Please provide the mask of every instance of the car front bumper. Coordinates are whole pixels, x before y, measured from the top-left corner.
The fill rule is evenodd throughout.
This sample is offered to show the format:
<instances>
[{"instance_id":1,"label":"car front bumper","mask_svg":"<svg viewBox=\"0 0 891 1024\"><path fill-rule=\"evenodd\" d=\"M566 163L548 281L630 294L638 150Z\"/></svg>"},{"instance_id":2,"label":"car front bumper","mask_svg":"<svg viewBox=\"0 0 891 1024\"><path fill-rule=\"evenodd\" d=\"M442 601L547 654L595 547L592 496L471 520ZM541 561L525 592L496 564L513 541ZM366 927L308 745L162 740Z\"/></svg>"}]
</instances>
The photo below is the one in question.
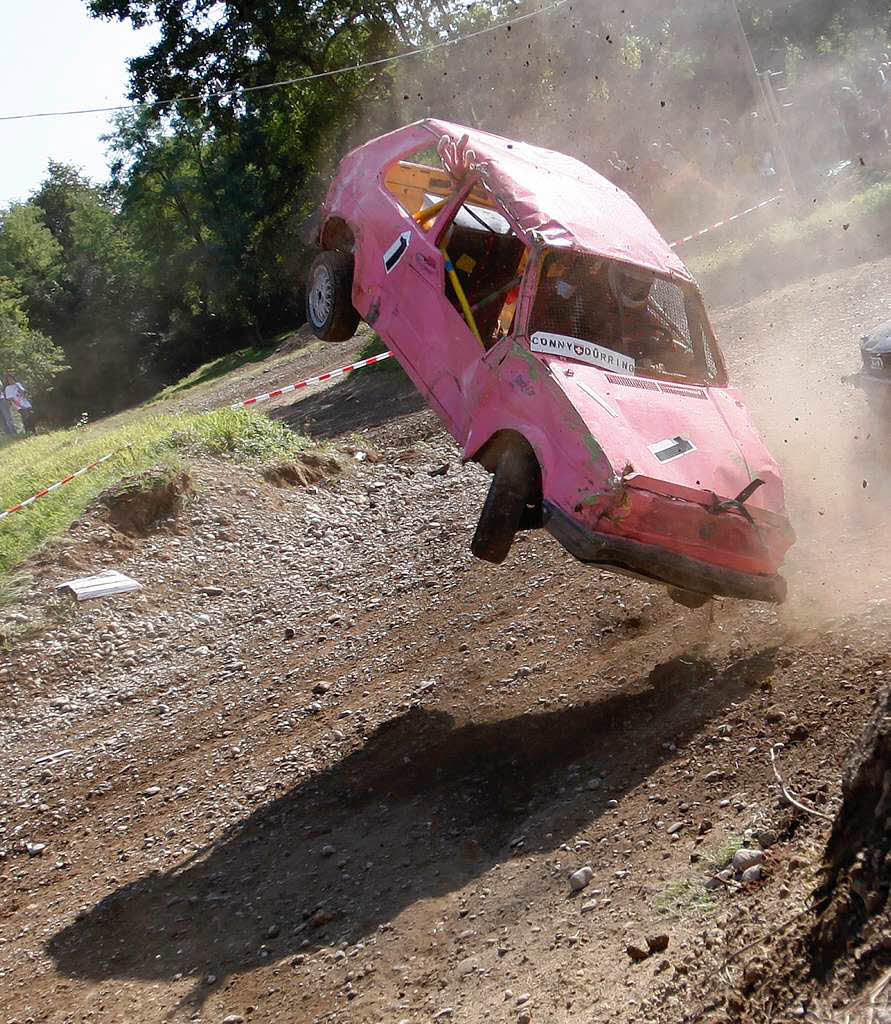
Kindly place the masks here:
<instances>
[{"instance_id":1,"label":"car front bumper","mask_svg":"<svg viewBox=\"0 0 891 1024\"><path fill-rule=\"evenodd\" d=\"M782 603L786 596L786 581L777 574L755 574L715 565L661 547L590 529L546 499L543 503L543 525L574 557L583 562L602 566L695 593L777 603Z\"/></svg>"}]
</instances>

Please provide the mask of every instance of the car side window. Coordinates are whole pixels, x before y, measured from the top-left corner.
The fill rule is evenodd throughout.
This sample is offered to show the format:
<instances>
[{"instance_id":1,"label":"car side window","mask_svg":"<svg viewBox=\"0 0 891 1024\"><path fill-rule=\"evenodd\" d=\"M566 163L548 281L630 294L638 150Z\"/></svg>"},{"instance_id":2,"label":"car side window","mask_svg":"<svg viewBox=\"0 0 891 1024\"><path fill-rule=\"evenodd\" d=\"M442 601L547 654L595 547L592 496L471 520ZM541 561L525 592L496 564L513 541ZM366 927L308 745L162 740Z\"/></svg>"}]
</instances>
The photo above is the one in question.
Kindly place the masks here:
<instances>
[{"instance_id":1,"label":"car side window","mask_svg":"<svg viewBox=\"0 0 891 1024\"><path fill-rule=\"evenodd\" d=\"M434 196L434 201L441 200L453 192L455 185L444 168L435 147L426 146L396 161L387 168L383 178L383 184L396 201L409 215L414 216L422 209L430 205L429 198Z\"/></svg>"}]
</instances>

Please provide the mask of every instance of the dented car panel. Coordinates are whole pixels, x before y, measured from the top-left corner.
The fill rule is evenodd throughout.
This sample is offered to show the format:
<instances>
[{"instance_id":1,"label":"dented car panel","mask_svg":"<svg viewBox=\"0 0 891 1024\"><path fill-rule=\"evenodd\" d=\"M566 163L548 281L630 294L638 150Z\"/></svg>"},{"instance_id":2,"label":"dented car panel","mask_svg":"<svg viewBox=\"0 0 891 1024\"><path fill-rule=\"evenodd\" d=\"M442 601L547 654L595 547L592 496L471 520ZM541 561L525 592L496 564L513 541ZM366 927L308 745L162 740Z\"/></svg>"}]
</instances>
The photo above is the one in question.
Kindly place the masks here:
<instances>
[{"instance_id":1,"label":"dented car panel","mask_svg":"<svg viewBox=\"0 0 891 1024\"><path fill-rule=\"evenodd\" d=\"M325 200L320 223L346 223L354 246L353 305L387 342L407 373L463 449L464 457L488 463L494 439L519 436L531 448L540 469L543 524L576 557L698 593L781 601L785 588L777 572L794 537L785 515L782 479L736 390L728 386L724 363L689 270L630 198L597 173L570 157L430 118L374 140L345 157Z\"/></svg>"}]
</instances>

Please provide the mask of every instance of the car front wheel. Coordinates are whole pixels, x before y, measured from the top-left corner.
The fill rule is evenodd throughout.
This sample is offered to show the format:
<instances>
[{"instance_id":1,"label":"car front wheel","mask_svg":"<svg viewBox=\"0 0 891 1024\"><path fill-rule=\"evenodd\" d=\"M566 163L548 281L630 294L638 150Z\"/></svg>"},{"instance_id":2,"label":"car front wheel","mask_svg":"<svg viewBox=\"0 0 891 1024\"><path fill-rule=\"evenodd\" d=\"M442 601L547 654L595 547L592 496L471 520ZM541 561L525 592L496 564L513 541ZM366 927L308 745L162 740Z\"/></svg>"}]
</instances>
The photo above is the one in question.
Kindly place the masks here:
<instances>
[{"instance_id":1,"label":"car front wheel","mask_svg":"<svg viewBox=\"0 0 891 1024\"><path fill-rule=\"evenodd\" d=\"M339 342L347 340L355 334L360 318L351 301L354 260L351 254L334 251L323 251L316 256L311 266L307 283L306 304L307 319L314 333L319 339L330 342Z\"/></svg>"},{"instance_id":2,"label":"car front wheel","mask_svg":"<svg viewBox=\"0 0 891 1024\"><path fill-rule=\"evenodd\" d=\"M533 487L535 459L531 452L523 447L511 446L504 451L499 458L471 545L471 551L478 558L498 564L504 561L508 554L516 532L526 525L524 521L528 514L527 506L533 498Z\"/></svg>"}]
</instances>

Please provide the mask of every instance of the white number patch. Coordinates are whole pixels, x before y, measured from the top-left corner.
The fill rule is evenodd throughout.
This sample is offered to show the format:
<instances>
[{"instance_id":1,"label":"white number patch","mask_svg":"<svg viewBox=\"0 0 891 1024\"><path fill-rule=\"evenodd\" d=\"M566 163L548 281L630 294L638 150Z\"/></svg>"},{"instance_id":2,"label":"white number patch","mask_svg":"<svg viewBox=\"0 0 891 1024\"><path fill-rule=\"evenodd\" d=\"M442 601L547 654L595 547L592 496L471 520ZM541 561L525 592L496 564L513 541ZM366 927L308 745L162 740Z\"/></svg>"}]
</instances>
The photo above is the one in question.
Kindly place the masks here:
<instances>
[{"instance_id":1,"label":"white number patch","mask_svg":"<svg viewBox=\"0 0 891 1024\"><path fill-rule=\"evenodd\" d=\"M401 233L394 243L387 250L383 256L383 260L386 271L388 275L398 264L407 250L409 246L412 236L410 231L406 231Z\"/></svg>"}]
</instances>

